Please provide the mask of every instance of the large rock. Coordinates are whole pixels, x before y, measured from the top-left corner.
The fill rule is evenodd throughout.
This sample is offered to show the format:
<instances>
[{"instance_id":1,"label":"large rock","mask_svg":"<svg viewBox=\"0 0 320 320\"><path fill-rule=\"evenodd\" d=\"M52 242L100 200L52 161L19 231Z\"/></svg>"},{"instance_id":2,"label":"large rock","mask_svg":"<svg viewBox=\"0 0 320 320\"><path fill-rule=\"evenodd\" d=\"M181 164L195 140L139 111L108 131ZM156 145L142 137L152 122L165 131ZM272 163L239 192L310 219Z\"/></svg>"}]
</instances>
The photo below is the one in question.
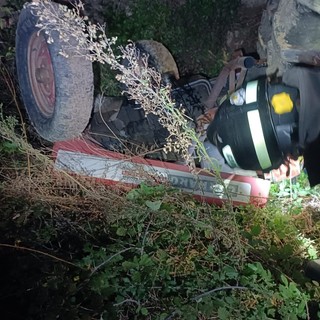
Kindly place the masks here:
<instances>
[{"instance_id":1,"label":"large rock","mask_svg":"<svg viewBox=\"0 0 320 320\"><path fill-rule=\"evenodd\" d=\"M249 8L255 8L259 7L258 8L266 5L267 4L267 0L242 0L241 3L242 6Z\"/></svg>"},{"instance_id":2,"label":"large rock","mask_svg":"<svg viewBox=\"0 0 320 320\"><path fill-rule=\"evenodd\" d=\"M318 13L319 6L313 1L309 1L307 6L304 5L306 1L302 0L294 0L290 1L284 0L279 0L275 1L271 1L264 12L262 18L258 36L259 41L257 46L260 57L268 59L268 67L267 71L268 75L282 76L287 67L291 64L299 63L317 66L320 66L320 42L319 37L320 17Z\"/></svg>"}]
</instances>

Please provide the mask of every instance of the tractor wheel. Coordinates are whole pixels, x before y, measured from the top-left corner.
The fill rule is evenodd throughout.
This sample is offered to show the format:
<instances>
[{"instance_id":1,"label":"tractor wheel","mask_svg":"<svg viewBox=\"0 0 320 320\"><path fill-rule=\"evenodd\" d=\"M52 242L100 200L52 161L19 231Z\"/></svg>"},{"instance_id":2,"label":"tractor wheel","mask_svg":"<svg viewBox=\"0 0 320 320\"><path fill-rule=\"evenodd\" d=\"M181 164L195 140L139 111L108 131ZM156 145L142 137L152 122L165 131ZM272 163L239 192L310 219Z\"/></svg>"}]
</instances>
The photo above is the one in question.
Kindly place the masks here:
<instances>
[{"instance_id":1,"label":"tractor wheel","mask_svg":"<svg viewBox=\"0 0 320 320\"><path fill-rule=\"evenodd\" d=\"M174 84L180 78L178 68L174 59L172 55L168 49L161 43L153 40L140 40L135 43L137 58L138 58L144 55L148 56L148 67L153 68L161 74L162 84ZM127 94L128 87L125 84L121 83L120 88L124 94ZM122 66L129 67L129 61L125 58L122 62Z\"/></svg>"},{"instance_id":2,"label":"tractor wheel","mask_svg":"<svg viewBox=\"0 0 320 320\"><path fill-rule=\"evenodd\" d=\"M155 68L162 76L167 75L175 80L179 80L179 72L175 61L172 55L166 47L162 43L152 40L140 40L135 43L136 47L141 51L149 56L149 62L148 60L150 66Z\"/></svg>"},{"instance_id":3,"label":"tractor wheel","mask_svg":"<svg viewBox=\"0 0 320 320\"><path fill-rule=\"evenodd\" d=\"M36 27L39 19L39 13L30 3L22 9L17 26L16 37L16 63L18 79L21 94L27 113L32 124L41 137L52 142L70 139L79 136L86 127L90 118L93 105L93 78L92 63L85 59L85 57L71 56L67 58L58 53L64 48L57 31L50 34L54 42L48 44L48 34ZM45 5L57 14L63 15L63 6L50 2ZM75 46L78 40L73 38ZM46 24L46 17L41 23Z\"/></svg>"}]
</instances>

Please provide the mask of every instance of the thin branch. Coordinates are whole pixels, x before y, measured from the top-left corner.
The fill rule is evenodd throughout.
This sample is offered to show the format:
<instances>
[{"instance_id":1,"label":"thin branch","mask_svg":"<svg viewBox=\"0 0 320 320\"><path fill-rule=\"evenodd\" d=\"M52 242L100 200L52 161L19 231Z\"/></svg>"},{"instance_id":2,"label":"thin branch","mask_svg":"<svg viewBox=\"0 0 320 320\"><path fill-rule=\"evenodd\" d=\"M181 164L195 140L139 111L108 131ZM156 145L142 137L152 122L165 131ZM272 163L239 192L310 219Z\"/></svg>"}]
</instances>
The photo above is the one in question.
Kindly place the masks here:
<instances>
[{"instance_id":1,"label":"thin branch","mask_svg":"<svg viewBox=\"0 0 320 320\"><path fill-rule=\"evenodd\" d=\"M140 302L132 299L126 299L122 301L121 302L113 304L113 306L119 306L126 303L134 303L139 306L140 306Z\"/></svg>"},{"instance_id":2,"label":"thin branch","mask_svg":"<svg viewBox=\"0 0 320 320\"><path fill-rule=\"evenodd\" d=\"M215 292L216 292L224 290L231 290L235 289L242 290L248 290L249 288L241 286L229 286L227 287L221 287L213 289L199 295L192 298L191 300L195 300L196 301Z\"/></svg>"},{"instance_id":3,"label":"thin branch","mask_svg":"<svg viewBox=\"0 0 320 320\"><path fill-rule=\"evenodd\" d=\"M15 249L32 252L38 254L46 256L51 258L52 259L59 261L77 268L84 269L81 267L73 263L58 257L52 255L48 253L44 252L34 249L26 247L21 246L13 245L8 244L0 243L0 247L5 247Z\"/></svg>"},{"instance_id":4,"label":"thin branch","mask_svg":"<svg viewBox=\"0 0 320 320\"><path fill-rule=\"evenodd\" d=\"M20 121L22 129L24 140L27 141L27 133L25 121L20 108L14 83L13 82L12 77L9 71L5 65L3 64L5 63L0 62L1 64L1 72L4 79L6 85L12 97L18 113L20 118ZM27 165L29 177L31 176L31 164L30 155L26 149Z\"/></svg>"},{"instance_id":5,"label":"thin branch","mask_svg":"<svg viewBox=\"0 0 320 320\"><path fill-rule=\"evenodd\" d=\"M141 256L142 256L144 252L144 248L147 235L148 235L149 231L148 231L151 224L151 220L150 220L147 226L142 240L141 251Z\"/></svg>"},{"instance_id":6,"label":"thin branch","mask_svg":"<svg viewBox=\"0 0 320 320\"><path fill-rule=\"evenodd\" d=\"M178 310L177 309L173 311L169 316L164 319L166 320L170 320L174 318L172 317L174 317L178 314Z\"/></svg>"},{"instance_id":7,"label":"thin branch","mask_svg":"<svg viewBox=\"0 0 320 320\"><path fill-rule=\"evenodd\" d=\"M101 268L115 257L125 252L133 249L140 250L140 249L133 247L129 248L127 248L120 251L111 256L106 260L104 261L96 267L94 268L89 277L89 278Z\"/></svg>"}]
</instances>

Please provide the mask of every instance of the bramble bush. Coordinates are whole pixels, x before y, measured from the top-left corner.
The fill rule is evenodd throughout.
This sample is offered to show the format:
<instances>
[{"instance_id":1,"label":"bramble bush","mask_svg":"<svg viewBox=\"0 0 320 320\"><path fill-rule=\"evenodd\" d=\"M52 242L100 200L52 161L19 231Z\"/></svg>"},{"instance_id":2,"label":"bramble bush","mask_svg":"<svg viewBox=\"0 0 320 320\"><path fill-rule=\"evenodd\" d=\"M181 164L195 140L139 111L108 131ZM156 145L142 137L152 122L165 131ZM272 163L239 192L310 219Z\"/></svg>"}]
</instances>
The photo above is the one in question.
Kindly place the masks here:
<instances>
[{"instance_id":1,"label":"bramble bush","mask_svg":"<svg viewBox=\"0 0 320 320\"><path fill-rule=\"evenodd\" d=\"M32 247L40 252L14 254L9 260L23 262L23 267L31 270L28 285L32 278L32 291L26 296L21 279L12 288L18 304L24 307L31 301L37 301L28 312L29 319L41 319L41 314L46 314L46 319L53 319L58 315L64 318L81 319L210 319L308 319L309 309L319 298L319 285L303 278L302 267L309 254L294 219L278 211L268 212L268 208L242 208L231 212L225 209L199 203L189 196L167 187L143 185L127 194L126 203L118 204L117 216L104 216L102 207L100 216L85 218L87 213L79 211L81 207L68 210L23 199L12 199L4 208L4 217L8 219L2 230L10 230L5 240L16 243L16 250L20 247ZM14 276L19 270L18 266L7 274ZM44 256L41 252L50 252L53 257ZM20 217L12 220L13 212ZM63 260L56 260L54 256L63 257ZM65 197L65 207L69 200Z\"/></svg>"}]
</instances>

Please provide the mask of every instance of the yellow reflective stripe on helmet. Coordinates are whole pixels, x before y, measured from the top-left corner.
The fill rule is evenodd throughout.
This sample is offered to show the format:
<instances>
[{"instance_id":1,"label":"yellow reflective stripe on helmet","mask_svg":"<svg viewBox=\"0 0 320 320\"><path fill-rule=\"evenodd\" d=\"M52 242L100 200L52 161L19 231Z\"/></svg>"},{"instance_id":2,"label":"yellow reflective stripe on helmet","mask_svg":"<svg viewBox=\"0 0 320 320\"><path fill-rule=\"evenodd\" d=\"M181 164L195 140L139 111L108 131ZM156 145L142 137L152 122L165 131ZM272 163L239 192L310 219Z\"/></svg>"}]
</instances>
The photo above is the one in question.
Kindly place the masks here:
<instances>
[{"instance_id":1,"label":"yellow reflective stripe on helmet","mask_svg":"<svg viewBox=\"0 0 320 320\"><path fill-rule=\"evenodd\" d=\"M257 94L258 80L254 81L252 81L247 83L246 88L246 94L245 96L246 104L252 103L257 101Z\"/></svg>"},{"instance_id":2,"label":"yellow reflective stripe on helmet","mask_svg":"<svg viewBox=\"0 0 320 320\"><path fill-rule=\"evenodd\" d=\"M256 154L260 165L262 169L266 169L272 165L268 152L265 141L260 117L259 112L258 110L253 110L248 112L247 113L247 114L249 125L250 130Z\"/></svg>"}]
</instances>

